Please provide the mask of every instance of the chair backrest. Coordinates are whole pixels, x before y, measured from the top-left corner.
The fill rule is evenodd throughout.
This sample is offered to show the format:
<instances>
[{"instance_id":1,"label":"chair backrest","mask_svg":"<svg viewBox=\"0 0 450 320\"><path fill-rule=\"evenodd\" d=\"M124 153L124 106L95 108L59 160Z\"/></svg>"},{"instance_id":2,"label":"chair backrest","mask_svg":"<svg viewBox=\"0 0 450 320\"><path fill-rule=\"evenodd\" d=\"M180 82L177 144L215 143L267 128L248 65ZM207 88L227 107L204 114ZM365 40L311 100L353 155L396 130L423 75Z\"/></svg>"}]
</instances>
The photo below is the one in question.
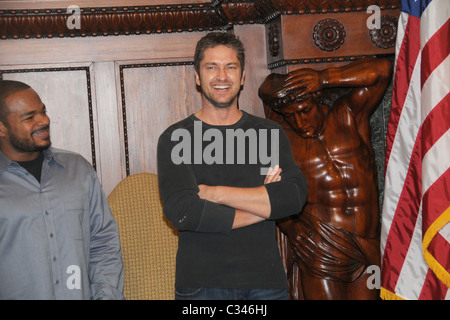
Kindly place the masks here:
<instances>
[{"instance_id":1,"label":"chair backrest","mask_svg":"<svg viewBox=\"0 0 450 320\"><path fill-rule=\"evenodd\" d=\"M172 226L163 213L159 192L157 175L149 173L139 173L126 178L117 185L108 197L113 215L118 223L124 263L124 295L127 300L169 300L174 299L175 265L176 254L178 246L178 232Z\"/></svg>"}]
</instances>

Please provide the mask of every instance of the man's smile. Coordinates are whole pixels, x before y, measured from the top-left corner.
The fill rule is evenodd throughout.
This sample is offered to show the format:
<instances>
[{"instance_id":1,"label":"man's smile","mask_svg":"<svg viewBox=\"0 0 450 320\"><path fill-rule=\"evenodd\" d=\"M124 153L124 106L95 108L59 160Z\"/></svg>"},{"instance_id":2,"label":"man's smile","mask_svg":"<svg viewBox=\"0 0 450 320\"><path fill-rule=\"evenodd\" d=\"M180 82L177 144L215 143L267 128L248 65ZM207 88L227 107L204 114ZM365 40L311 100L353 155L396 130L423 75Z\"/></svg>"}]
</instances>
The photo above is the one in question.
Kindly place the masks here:
<instances>
[{"instance_id":1,"label":"man's smile","mask_svg":"<svg viewBox=\"0 0 450 320\"><path fill-rule=\"evenodd\" d=\"M48 138L50 133L49 132L49 126L45 126L45 127L37 129L32 132L32 136L36 136L42 138Z\"/></svg>"}]
</instances>

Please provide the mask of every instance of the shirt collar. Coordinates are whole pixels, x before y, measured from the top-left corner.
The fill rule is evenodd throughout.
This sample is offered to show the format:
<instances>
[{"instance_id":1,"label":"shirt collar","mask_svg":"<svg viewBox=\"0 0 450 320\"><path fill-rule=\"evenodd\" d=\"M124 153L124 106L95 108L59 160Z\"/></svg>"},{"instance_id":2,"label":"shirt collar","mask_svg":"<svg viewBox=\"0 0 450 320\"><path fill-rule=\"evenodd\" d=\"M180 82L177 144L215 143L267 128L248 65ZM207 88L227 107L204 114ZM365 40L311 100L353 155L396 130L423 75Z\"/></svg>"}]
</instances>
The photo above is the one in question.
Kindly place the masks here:
<instances>
[{"instance_id":1,"label":"shirt collar","mask_svg":"<svg viewBox=\"0 0 450 320\"><path fill-rule=\"evenodd\" d=\"M48 162L53 162L57 164L62 167L65 167L64 163L59 156L57 152L56 154L53 149L49 147L49 149L43 151L44 156L44 160ZM2 174L12 163L16 163L17 162L10 160L0 149L0 174Z\"/></svg>"},{"instance_id":2,"label":"shirt collar","mask_svg":"<svg viewBox=\"0 0 450 320\"><path fill-rule=\"evenodd\" d=\"M50 149L44 150L44 159L49 161L49 163L52 161L62 167L65 167L65 163L64 162L61 158L59 153L53 148L48 148Z\"/></svg>"},{"instance_id":3,"label":"shirt collar","mask_svg":"<svg viewBox=\"0 0 450 320\"><path fill-rule=\"evenodd\" d=\"M0 174L4 172L12 162L9 158L4 155L4 154L0 149Z\"/></svg>"}]
</instances>

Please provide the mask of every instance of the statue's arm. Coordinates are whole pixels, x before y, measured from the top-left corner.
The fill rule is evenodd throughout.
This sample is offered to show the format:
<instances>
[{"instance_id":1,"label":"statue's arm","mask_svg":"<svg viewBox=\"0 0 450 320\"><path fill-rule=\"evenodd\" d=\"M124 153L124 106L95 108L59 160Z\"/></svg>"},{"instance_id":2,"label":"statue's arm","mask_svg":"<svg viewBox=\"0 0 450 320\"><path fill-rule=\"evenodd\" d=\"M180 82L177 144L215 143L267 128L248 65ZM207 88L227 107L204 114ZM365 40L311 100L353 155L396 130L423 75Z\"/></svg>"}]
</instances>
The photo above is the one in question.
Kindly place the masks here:
<instances>
[{"instance_id":1,"label":"statue's arm","mask_svg":"<svg viewBox=\"0 0 450 320\"><path fill-rule=\"evenodd\" d=\"M299 98L307 94L329 88L344 87L354 88L349 93L343 96L336 101L338 105L343 103L349 107L356 116L362 114L368 117L380 103L391 80L392 74L392 64L390 60L379 58L365 58L344 66L328 68L320 71L311 69L300 69L292 71L285 80L284 88L289 96L295 95Z\"/></svg>"}]
</instances>

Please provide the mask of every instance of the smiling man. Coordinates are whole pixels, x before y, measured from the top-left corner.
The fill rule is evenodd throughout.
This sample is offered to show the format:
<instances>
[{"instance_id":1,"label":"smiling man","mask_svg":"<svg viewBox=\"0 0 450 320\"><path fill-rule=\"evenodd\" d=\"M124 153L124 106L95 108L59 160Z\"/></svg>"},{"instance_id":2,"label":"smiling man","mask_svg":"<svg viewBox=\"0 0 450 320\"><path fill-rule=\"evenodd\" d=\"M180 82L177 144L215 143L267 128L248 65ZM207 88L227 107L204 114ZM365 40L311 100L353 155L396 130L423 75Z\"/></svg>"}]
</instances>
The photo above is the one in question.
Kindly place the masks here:
<instances>
[{"instance_id":1,"label":"smiling man","mask_svg":"<svg viewBox=\"0 0 450 320\"><path fill-rule=\"evenodd\" d=\"M194 57L195 79L202 92L202 106L198 112L171 126L160 136L158 144L158 167L159 185L165 213L179 231L179 242L176 272L176 299L287 299L287 281L275 237L275 219L298 214L306 200L306 181L293 158L289 142L281 127L272 121L251 115L238 109L238 96L245 77L245 58L243 44L232 33L210 33L198 41ZM207 163L193 159L181 162L173 158L180 132L190 133L190 143L191 153L184 149L182 157L199 155L210 146L207 140L214 140L215 156L220 154L226 161ZM279 152L279 162L263 176L260 169L267 163L250 152L258 152L257 148L250 148L249 142L233 144L227 140L242 137L250 131L254 133L254 144L272 153ZM194 135L199 127L202 131L199 135L204 139L195 139ZM266 135L260 133L278 131L265 140ZM235 145L235 150L231 153L227 145ZM242 134L227 134L231 130Z\"/></svg>"},{"instance_id":2,"label":"smiling man","mask_svg":"<svg viewBox=\"0 0 450 320\"><path fill-rule=\"evenodd\" d=\"M0 299L123 299L123 265L117 226L93 168L85 159L75 153L51 148L50 131L50 122L45 106L36 92L26 84L16 81L0 80L0 87Z\"/></svg>"}]
</instances>

